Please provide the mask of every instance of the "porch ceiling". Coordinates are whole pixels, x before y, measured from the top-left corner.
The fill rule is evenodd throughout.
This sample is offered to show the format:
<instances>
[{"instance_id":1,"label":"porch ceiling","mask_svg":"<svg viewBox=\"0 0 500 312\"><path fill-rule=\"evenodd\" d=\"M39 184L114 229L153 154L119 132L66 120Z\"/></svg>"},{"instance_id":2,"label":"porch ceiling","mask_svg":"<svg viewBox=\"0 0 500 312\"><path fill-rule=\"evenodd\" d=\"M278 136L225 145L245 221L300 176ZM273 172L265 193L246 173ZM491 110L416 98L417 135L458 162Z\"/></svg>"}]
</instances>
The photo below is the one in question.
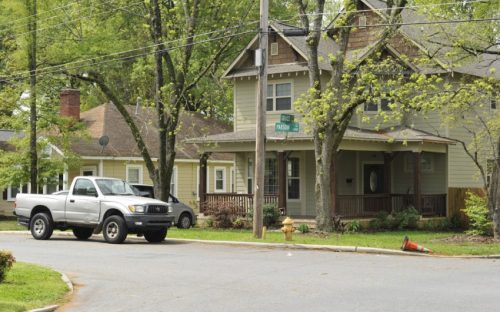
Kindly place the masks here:
<instances>
[{"instance_id":1,"label":"porch ceiling","mask_svg":"<svg viewBox=\"0 0 500 312\"><path fill-rule=\"evenodd\" d=\"M340 149L347 149L354 144L359 147L352 149L360 150L359 146L366 142L366 150L373 150L373 143L383 143L382 150L415 150L415 145L429 145L429 143L442 145L444 151L446 145L454 144L455 142L446 138L435 136L429 133L415 129L405 128L386 129L378 131L349 127L346 131ZM222 149L225 150L224 146L229 147L248 145L243 143L251 143L255 142L255 129L218 134L186 140L186 143L197 144L214 151ZM311 134L305 132L302 124L298 132L290 132L286 134L283 132L276 132L273 126L267 127L266 132L267 142L273 144L278 144L282 146L286 144L295 145L299 143L312 143L313 138Z\"/></svg>"}]
</instances>

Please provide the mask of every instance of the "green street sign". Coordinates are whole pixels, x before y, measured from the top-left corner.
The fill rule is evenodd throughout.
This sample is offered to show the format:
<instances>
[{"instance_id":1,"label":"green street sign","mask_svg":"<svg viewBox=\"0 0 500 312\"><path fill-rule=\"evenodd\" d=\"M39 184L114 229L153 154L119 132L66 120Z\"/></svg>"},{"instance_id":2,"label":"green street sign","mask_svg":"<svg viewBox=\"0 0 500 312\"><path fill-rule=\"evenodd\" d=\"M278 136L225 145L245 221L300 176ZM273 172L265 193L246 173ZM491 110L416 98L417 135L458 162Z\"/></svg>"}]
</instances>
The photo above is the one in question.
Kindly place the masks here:
<instances>
[{"instance_id":1,"label":"green street sign","mask_svg":"<svg viewBox=\"0 0 500 312\"><path fill-rule=\"evenodd\" d=\"M294 122L290 123L287 123L279 122L275 124L275 131L278 132L298 132L299 130L299 123Z\"/></svg>"},{"instance_id":2,"label":"green street sign","mask_svg":"<svg viewBox=\"0 0 500 312\"><path fill-rule=\"evenodd\" d=\"M286 114L281 114L280 117L280 122L283 123L293 123L294 121L294 115Z\"/></svg>"}]
</instances>

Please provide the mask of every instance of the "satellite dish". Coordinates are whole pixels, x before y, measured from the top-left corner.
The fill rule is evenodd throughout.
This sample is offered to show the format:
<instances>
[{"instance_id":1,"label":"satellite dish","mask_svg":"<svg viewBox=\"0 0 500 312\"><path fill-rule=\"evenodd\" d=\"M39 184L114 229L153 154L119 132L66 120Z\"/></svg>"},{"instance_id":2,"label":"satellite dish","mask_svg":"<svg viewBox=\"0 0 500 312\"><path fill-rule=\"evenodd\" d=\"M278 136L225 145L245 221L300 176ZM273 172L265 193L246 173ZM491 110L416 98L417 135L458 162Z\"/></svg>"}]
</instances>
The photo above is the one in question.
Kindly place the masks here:
<instances>
[{"instance_id":1,"label":"satellite dish","mask_svg":"<svg viewBox=\"0 0 500 312\"><path fill-rule=\"evenodd\" d=\"M103 146L102 147L101 152L102 153L104 149L107 145L109 142L109 137L105 135L104 135L99 138L99 145Z\"/></svg>"}]
</instances>

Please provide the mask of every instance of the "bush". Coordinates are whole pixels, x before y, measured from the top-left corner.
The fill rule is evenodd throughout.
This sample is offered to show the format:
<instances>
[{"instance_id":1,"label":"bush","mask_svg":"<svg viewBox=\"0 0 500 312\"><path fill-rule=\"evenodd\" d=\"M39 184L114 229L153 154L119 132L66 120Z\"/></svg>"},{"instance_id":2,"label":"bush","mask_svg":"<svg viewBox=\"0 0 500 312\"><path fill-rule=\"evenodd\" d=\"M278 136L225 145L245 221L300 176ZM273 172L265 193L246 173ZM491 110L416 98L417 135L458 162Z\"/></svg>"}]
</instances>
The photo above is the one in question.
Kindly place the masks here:
<instances>
[{"instance_id":1,"label":"bush","mask_svg":"<svg viewBox=\"0 0 500 312\"><path fill-rule=\"evenodd\" d=\"M214 217L213 227L215 228L224 229L232 228L233 224L233 220L235 220L235 217L231 209L227 208L222 208L215 212Z\"/></svg>"},{"instance_id":2,"label":"bush","mask_svg":"<svg viewBox=\"0 0 500 312\"><path fill-rule=\"evenodd\" d=\"M233 223L233 227L236 229L241 229L245 228L245 220L244 220L240 218L236 218L236 219Z\"/></svg>"},{"instance_id":3,"label":"bush","mask_svg":"<svg viewBox=\"0 0 500 312\"><path fill-rule=\"evenodd\" d=\"M470 192L467 192L466 205L465 209L463 209L469 220L469 230L466 231L466 234L473 235L492 235L492 222L490 218L486 200L487 199Z\"/></svg>"},{"instance_id":4,"label":"bush","mask_svg":"<svg viewBox=\"0 0 500 312\"><path fill-rule=\"evenodd\" d=\"M263 207L263 225L268 227L272 225L276 224L279 219L280 215L280 213L275 204L265 204Z\"/></svg>"},{"instance_id":5,"label":"bush","mask_svg":"<svg viewBox=\"0 0 500 312\"><path fill-rule=\"evenodd\" d=\"M394 219L392 222L392 228L400 230L405 229L416 229L418 220L420 220L420 215L416 209L412 207L410 207L394 214Z\"/></svg>"},{"instance_id":6,"label":"bush","mask_svg":"<svg viewBox=\"0 0 500 312\"><path fill-rule=\"evenodd\" d=\"M0 250L0 283L4 280L7 273L10 269L15 261L15 259L11 253L11 252L3 250Z\"/></svg>"},{"instance_id":7,"label":"bush","mask_svg":"<svg viewBox=\"0 0 500 312\"><path fill-rule=\"evenodd\" d=\"M371 229L376 231L381 230L386 230L391 228L391 222L389 219L389 214L385 211L381 211L376 215L375 219L372 219L369 223L370 230Z\"/></svg>"},{"instance_id":8,"label":"bush","mask_svg":"<svg viewBox=\"0 0 500 312\"><path fill-rule=\"evenodd\" d=\"M349 222L346 227L347 232L349 232L353 233L361 231L362 228L360 222L356 220Z\"/></svg>"},{"instance_id":9,"label":"bush","mask_svg":"<svg viewBox=\"0 0 500 312\"><path fill-rule=\"evenodd\" d=\"M212 218L208 218L207 220L206 218L205 225L205 226L210 228L213 227L214 223L214 220Z\"/></svg>"},{"instance_id":10,"label":"bush","mask_svg":"<svg viewBox=\"0 0 500 312\"><path fill-rule=\"evenodd\" d=\"M303 234L308 233L310 230L308 225L306 224L300 224L298 228L299 231Z\"/></svg>"}]
</instances>

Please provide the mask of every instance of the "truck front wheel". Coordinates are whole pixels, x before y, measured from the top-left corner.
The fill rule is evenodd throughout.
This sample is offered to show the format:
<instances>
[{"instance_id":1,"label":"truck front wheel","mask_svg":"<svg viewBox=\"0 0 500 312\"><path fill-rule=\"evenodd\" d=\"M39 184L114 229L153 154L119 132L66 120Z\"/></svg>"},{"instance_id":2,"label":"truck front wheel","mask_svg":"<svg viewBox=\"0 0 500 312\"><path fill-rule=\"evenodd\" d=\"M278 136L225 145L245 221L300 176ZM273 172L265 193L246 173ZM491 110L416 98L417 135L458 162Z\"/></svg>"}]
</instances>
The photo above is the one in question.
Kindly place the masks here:
<instances>
[{"instance_id":1,"label":"truck front wheel","mask_svg":"<svg viewBox=\"0 0 500 312\"><path fill-rule=\"evenodd\" d=\"M34 238L38 240L48 240L51 236L53 232L53 223L51 217L46 213L37 213L32 218L30 223L30 227L31 233Z\"/></svg>"},{"instance_id":2,"label":"truck front wheel","mask_svg":"<svg viewBox=\"0 0 500 312\"><path fill-rule=\"evenodd\" d=\"M159 230L154 230L148 231L144 233L144 236L147 241L151 243L158 243L162 242L165 238L167 234L167 229L163 229Z\"/></svg>"},{"instance_id":3,"label":"truck front wheel","mask_svg":"<svg viewBox=\"0 0 500 312\"><path fill-rule=\"evenodd\" d=\"M123 242L126 238L128 233L127 234L127 229L125 221L122 217L116 215L112 215L107 218L104 222L103 231L103 235L105 239L108 243L115 244L119 244Z\"/></svg>"},{"instance_id":4,"label":"truck front wheel","mask_svg":"<svg viewBox=\"0 0 500 312\"><path fill-rule=\"evenodd\" d=\"M93 229L91 228L78 227L73 229L73 233L78 240L86 240L91 237L93 233Z\"/></svg>"}]
</instances>

